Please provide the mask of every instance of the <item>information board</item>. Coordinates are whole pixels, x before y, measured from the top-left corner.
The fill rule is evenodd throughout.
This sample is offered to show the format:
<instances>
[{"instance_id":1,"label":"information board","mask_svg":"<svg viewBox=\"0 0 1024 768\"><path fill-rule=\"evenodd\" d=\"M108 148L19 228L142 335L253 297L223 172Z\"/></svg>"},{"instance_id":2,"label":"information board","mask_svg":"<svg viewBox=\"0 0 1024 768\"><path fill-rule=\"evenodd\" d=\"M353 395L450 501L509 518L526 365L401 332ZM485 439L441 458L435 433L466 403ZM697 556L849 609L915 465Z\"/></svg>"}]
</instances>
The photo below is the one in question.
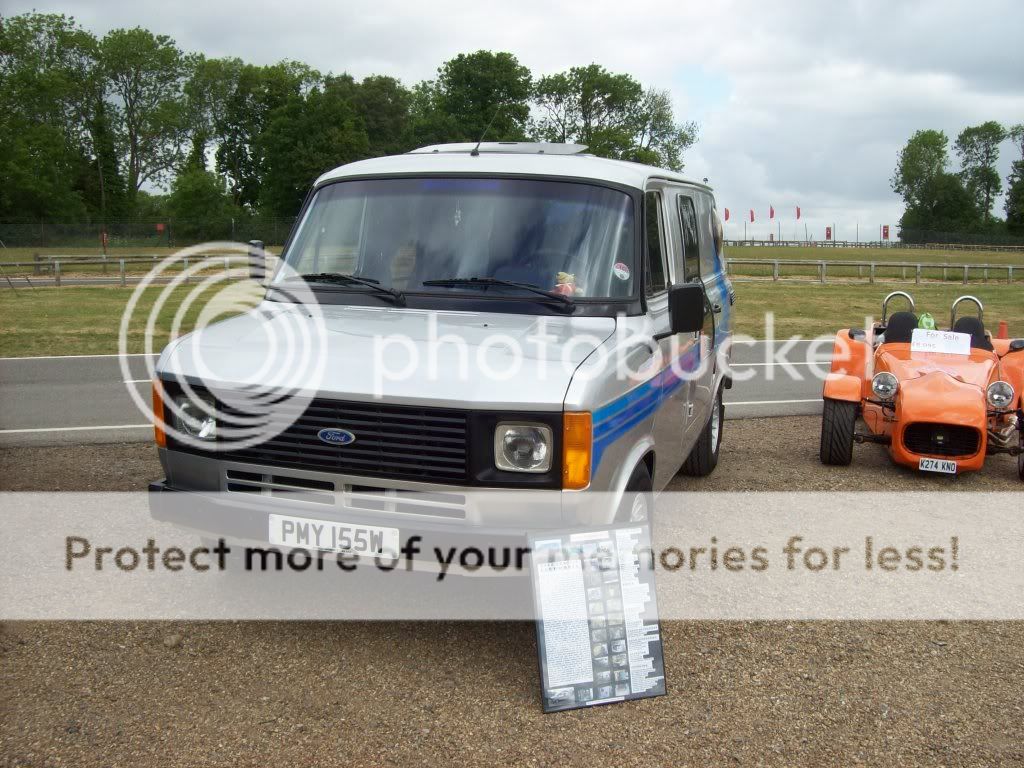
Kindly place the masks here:
<instances>
[{"instance_id":1,"label":"information board","mask_svg":"<svg viewBox=\"0 0 1024 768\"><path fill-rule=\"evenodd\" d=\"M531 566L537 621L537 640L544 712L551 712L662 695L666 693L662 640L658 618L649 526L632 524L585 531L534 534L530 536Z\"/></svg>"}]
</instances>

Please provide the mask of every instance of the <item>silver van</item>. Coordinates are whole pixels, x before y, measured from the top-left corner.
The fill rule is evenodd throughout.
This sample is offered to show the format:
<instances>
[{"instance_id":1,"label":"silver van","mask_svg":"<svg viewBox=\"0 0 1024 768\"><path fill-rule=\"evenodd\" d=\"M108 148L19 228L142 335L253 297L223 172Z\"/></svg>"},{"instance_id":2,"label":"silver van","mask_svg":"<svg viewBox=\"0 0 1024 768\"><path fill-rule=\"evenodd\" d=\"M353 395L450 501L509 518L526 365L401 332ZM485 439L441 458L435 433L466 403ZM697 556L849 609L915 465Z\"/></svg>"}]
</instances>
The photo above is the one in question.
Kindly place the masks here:
<instances>
[{"instance_id":1,"label":"silver van","mask_svg":"<svg viewBox=\"0 0 1024 768\"><path fill-rule=\"evenodd\" d=\"M502 142L435 146L338 167L316 180L257 309L175 340L161 355L154 385L154 412L165 422L156 439L166 479L149 490L188 492L198 503L166 505L167 493L151 493L151 513L205 533L285 545L301 520L329 521L344 532L328 549L372 552L414 534L424 542L508 544L522 541L526 531L645 520L652 513L651 498L679 472L706 476L718 464L734 292L725 273L721 224L710 187L659 168L590 156L581 145ZM480 504L474 490L546 491L515 503ZM232 440L230 429L250 417L269 427L255 439ZM578 500L596 492L609 500L598 514Z\"/></svg>"}]
</instances>

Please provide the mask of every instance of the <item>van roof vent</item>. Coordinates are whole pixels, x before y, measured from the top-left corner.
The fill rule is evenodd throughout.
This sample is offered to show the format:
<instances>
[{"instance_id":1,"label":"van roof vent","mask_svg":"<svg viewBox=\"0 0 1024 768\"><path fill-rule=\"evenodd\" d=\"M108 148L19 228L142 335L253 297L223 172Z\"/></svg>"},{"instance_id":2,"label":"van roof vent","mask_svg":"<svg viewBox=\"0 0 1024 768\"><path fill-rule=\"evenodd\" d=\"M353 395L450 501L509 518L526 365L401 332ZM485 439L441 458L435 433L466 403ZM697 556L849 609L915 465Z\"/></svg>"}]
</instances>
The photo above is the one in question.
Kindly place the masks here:
<instances>
[{"instance_id":1,"label":"van roof vent","mask_svg":"<svg viewBox=\"0 0 1024 768\"><path fill-rule=\"evenodd\" d=\"M585 145L561 143L539 142L481 142L477 151L482 154L537 154L560 155L575 155L584 153L587 149ZM475 142L466 142L425 146L411 151L410 154L443 153L471 153L477 145Z\"/></svg>"}]
</instances>

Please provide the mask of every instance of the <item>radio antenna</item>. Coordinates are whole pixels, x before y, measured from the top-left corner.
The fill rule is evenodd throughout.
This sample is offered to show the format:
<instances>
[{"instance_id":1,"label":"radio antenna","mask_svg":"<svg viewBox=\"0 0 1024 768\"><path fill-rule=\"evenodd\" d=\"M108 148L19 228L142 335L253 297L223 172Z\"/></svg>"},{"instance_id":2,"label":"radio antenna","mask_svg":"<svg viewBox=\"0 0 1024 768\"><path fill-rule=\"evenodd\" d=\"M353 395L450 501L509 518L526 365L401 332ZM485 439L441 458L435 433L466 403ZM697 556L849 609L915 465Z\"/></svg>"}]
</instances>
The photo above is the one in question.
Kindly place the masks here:
<instances>
[{"instance_id":1,"label":"radio antenna","mask_svg":"<svg viewBox=\"0 0 1024 768\"><path fill-rule=\"evenodd\" d=\"M502 109L503 105L499 104L494 114L482 133L476 145L470 153L470 156L476 157L480 155L479 148L484 138L492 126L496 118Z\"/></svg>"}]
</instances>

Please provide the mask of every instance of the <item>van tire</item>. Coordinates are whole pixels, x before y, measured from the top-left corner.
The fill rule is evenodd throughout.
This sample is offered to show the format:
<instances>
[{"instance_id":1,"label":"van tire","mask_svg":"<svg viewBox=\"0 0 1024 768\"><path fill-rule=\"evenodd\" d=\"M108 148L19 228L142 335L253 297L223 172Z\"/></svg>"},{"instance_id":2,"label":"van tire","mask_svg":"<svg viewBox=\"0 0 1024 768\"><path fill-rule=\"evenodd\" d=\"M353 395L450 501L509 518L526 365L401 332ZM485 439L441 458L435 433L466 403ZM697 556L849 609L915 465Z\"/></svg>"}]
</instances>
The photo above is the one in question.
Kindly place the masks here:
<instances>
[{"instance_id":1,"label":"van tire","mask_svg":"<svg viewBox=\"0 0 1024 768\"><path fill-rule=\"evenodd\" d=\"M820 442L820 459L823 464L837 466L848 466L852 462L855 427L857 418L858 403L825 398L823 407L822 424Z\"/></svg>"},{"instance_id":2,"label":"van tire","mask_svg":"<svg viewBox=\"0 0 1024 768\"><path fill-rule=\"evenodd\" d=\"M719 387L708 421L682 467L682 473L689 476L702 477L710 475L716 467L719 459L724 421L724 405L722 397L722 389Z\"/></svg>"},{"instance_id":3,"label":"van tire","mask_svg":"<svg viewBox=\"0 0 1024 768\"><path fill-rule=\"evenodd\" d=\"M635 468L627 484L616 515L616 524L623 524L641 522L633 519L633 511L636 506L642 504L646 509L646 521L649 525L652 521L654 509L653 490L653 480L646 464L641 461Z\"/></svg>"}]
</instances>

